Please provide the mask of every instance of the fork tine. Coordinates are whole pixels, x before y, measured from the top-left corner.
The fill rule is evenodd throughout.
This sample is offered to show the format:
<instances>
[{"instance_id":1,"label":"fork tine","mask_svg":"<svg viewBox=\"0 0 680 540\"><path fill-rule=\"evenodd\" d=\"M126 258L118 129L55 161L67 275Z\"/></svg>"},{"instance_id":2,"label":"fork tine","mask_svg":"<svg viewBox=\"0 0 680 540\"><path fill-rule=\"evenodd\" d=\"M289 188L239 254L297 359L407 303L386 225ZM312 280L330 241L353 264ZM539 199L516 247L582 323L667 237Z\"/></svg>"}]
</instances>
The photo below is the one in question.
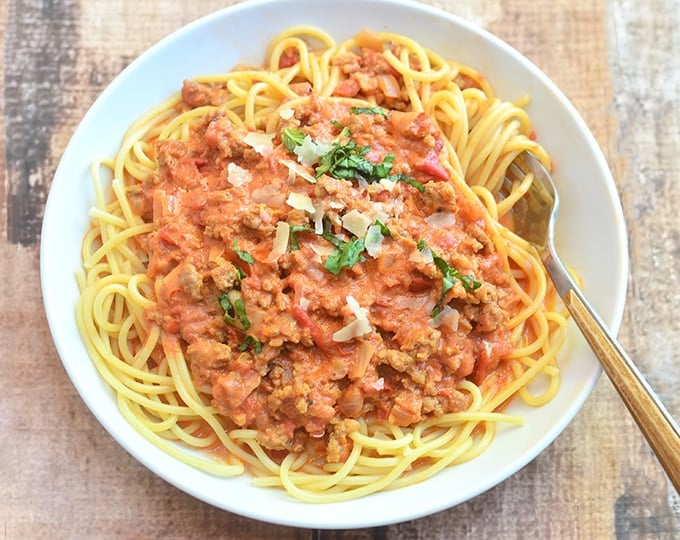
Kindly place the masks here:
<instances>
[{"instance_id":1,"label":"fork tine","mask_svg":"<svg viewBox=\"0 0 680 540\"><path fill-rule=\"evenodd\" d=\"M558 202L556 189L549 174L537 158L527 151L523 151L515 158L506 171L506 178L513 182L523 181L528 174L533 174L532 182L525 194L512 209L516 233L534 245L542 252L548 248L551 238L553 224L557 210Z\"/></svg>"}]
</instances>

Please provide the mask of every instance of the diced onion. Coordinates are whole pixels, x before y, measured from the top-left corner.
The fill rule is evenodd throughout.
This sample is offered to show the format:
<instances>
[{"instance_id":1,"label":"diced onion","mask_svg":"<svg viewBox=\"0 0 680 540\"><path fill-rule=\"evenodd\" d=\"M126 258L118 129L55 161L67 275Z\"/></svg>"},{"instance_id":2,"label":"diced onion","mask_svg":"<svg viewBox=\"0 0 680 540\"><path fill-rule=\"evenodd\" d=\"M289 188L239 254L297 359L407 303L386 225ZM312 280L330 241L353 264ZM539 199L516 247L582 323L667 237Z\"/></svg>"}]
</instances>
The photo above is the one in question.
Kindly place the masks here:
<instances>
[{"instance_id":1,"label":"diced onion","mask_svg":"<svg viewBox=\"0 0 680 540\"><path fill-rule=\"evenodd\" d=\"M253 202L266 204L272 207L278 207L283 205L286 197L284 193L279 190L277 186L270 184L268 184L262 187L252 190L251 197Z\"/></svg>"},{"instance_id":2,"label":"diced onion","mask_svg":"<svg viewBox=\"0 0 680 540\"><path fill-rule=\"evenodd\" d=\"M426 223L432 227L450 227L456 224L456 219L453 213L447 212L437 212L432 214L425 218Z\"/></svg>"},{"instance_id":3,"label":"diced onion","mask_svg":"<svg viewBox=\"0 0 680 540\"><path fill-rule=\"evenodd\" d=\"M457 331L460 318L460 313L448 305L445 305L441 311L432 321L432 325L435 327L445 327L453 331Z\"/></svg>"},{"instance_id":4,"label":"diced onion","mask_svg":"<svg viewBox=\"0 0 680 540\"><path fill-rule=\"evenodd\" d=\"M306 211L311 214L315 214L316 210L313 203L311 199L308 195L304 193L290 192L286 201L287 204L293 208Z\"/></svg>"},{"instance_id":5,"label":"diced onion","mask_svg":"<svg viewBox=\"0 0 680 540\"><path fill-rule=\"evenodd\" d=\"M288 168L292 176L291 181L297 175L309 182L313 184L317 182L317 179L313 176L301 165L291 160L280 160L280 163Z\"/></svg>"},{"instance_id":6,"label":"diced onion","mask_svg":"<svg viewBox=\"0 0 680 540\"><path fill-rule=\"evenodd\" d=\"M274 134L271 134L259 132L250 132L243 138L244 142L253 148L258 153L264 156L268 154L272 150L273 146L272 141Z\"/></svg>"},{"instance_id":7,"label":"diced onion","mask_svg":"<svg viewBox=\"0 0 680 540\"><path fill-rule=\"evenodd\" d=\"M227 167L227 179L229 183L236 187L239 187L250 182L252 180L252 176L251 172L239 166L234 163L229 163Z\"/></svg>"},{"instance_id":8,"label":"diced onion","mask_svg":"<svg viewBox=\"0 0 680 540\"><path fill-rule=\"evenodd\" d=\"M390 74L378 74L377 77L378 81L378 85L386 97L393 98L398 98L400 94L400 88L399 84L394 76Z\"/></svg>"},{"instance_id":9,"label":"diced onion","mask_svg":"<svg viewBox=\"0 0 680 540\"><path fill-rule=\"evenodd\" d=\"M371 219L355 209L354 209L346 213L342 218L342 223L344 228L359 238L362 238L366 233L368 228L371 223Z\"/></svg>"}]
</instances>

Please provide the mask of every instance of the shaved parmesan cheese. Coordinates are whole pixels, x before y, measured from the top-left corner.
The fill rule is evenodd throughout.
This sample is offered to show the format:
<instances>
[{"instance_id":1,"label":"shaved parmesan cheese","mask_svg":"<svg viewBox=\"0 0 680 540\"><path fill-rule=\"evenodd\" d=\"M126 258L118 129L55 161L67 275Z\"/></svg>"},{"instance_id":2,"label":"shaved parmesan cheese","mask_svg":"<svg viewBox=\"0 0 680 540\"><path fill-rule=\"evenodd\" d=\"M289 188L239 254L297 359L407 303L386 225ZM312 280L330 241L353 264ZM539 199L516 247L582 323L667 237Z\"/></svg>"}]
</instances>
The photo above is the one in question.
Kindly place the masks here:
<instances>
[{"instance_id":1,"label":"shaved parmesan cheese","mask_svg":"<svg viewBox=\"0 0 680 540\"><path fill-rule=\"evenodd\" d=\"M437 212L430 215L425 219L426 223L432 227L450 227L456 224L456 220L454 214L447 212Z\"/></svg>"},{"instance_id":2,"label":"shaved parmesan cheese","mask_svg":"<svg viewBox=\"0 0 680 540\"><path fill-rule=\"evenodd\" d=\"M319 204L315 207L314 218L314 226L315 224L314 230L315 234L320 235L323 233L323 219L325 215L324 210L321 204Z\"/></svg>"},{"instance_id":3,"label":"shaved parmesan cheese","mask_svg":"<svg viewBox=\"0 0 680 540\"><path fill-rule=\"evenodd\" d=\"M354 209L343 215L342 220L343 228L350 232L359 238L362 238L366 233L368 228L371 223L371 219L355 209Z\"/></svg>"},{"instance_id":4,"label":"shaved parmesan cheese","mask_svg":"<svg viewBox=\"0 0 680 540\"><path fill-rule=\"evenodd\" d=\"M380 254L382 243L384 237L382 234L381 229L379 225L371 225L368 229L366 234L365 243L365 247L366 251L371 257L376 258Z\"/></svg>"},{"instance_id":5,"label":"shaved parmesan cheese","mask_svg":"<svg viewBox=\"0 0 680 540\"><path fill-rule=\"evenodd\" d=\"M287 120L288 120L292 118L294 114L294 110L290 108L284 108L286 109L282 109L279 111L279 115L282 119Z\"/></svg>"},{"instance_id":6,"label":"shaved parmesan cheese","mask_svg":"<svg viewBox=\"0 0 680 540\"><path fill-rule=\"evenodd\" d=\"M338 342L345 342L364 335L370 333L372 329L367 319L356 319L333 334L332 337L333 341Z\"/></svg>"},{"instance_id":7,"label":"shaved parmesan cheese","mask_svg":"<svg viewBox=\"0 0 680 540\"><path fill-rule=\"evenodd\" d=\"M351 295L346 295L346 301L348 306L356 318L367 318L367 310L361 307L357 300Z\"/></svg>"},{"instance_id":8,"label":"shaved parmesan cheese","mask_svg":"<svg viewBox=\"0 0 680 540\"><path fill-rule=\"evenodd\" d=\"M289 177L290 181L294 179L296 175L313 184L317 182L317 179L313 176L301 165L291 160L280 160L280 163L287 167L290 173Z\"/></svg>"},{"instance_id":9,"label":"shaved parmesan cheese","mask_svg":"<svg viewBox=\"0 0 680 540\"><path fill-rule=\"evenodd\" d=\"M372 332L373 330L367 317L367 312L366 308L362 308L354 297L350 295L346 296L346 301L348 306L356 318L356 319L337 331L332 335L332 339L337 342L344 342Z\"/></svg>"},{"instance_id":10,"label":"shaved parmesan cheese","mask_svg":"<svg viewBox=\"0 0 680 540\"><path fill-rule=\"evenodd\" d=\"M332 147L332 143L316 142L308 135L306 135L301 144L295 147L293 151L298 157L298 161L304 165L311 166L317 163L319 157L329 152Z\"/></svg>"},{"instance_id":11,"label":"shaved parmesan cheese","mask_svg":"<svg viewBox=\"0 0 680 540\"><path fill-rule=\"evenodd\" d=\"M243 139L245 143L253 148L258 154L265 156L272 150L273 146L272 141L274 134L270 134L259 132L249 132Z\"/></svg>"},{"instance_id":12,"label":"shaved parmesan cheese","mask_svg":"<svg viewBox=\"0 0 680 540\"><path fill-rule=\"evenodd\" d=\"M290 192L286 201L287 204L293 208L306 211L311 214L315 214L316 210L313 203L311 199L308 195L304 193Z\"/></svg>"},{"instance_id":13,"label":"shaved parmesan cheese","mask_svg":"<svg viewBox=\"0 0 680 540\"><path fill-rule=\"evenodd\" d=\"M280 220L277 224L275 232L275 236L272 249L269 256L269 260L275 260L287 251L288 247L290 232L290 225L286 222Z\"/></svg>"},{"instance_id":14,"label":"shaved parmesan cheese","mask_svg":"<svg viewBox=\"0 0 680 540\"><path fill-rule=\"evenodd\" d=\"M323 244L311 243L309 244L310 248L318 255L322 257L326 257L333 253L337 249L333 245L327 242L321 243Z\"/></svg>"},{"instance_id":15,"label":"shaved parmesan cheese","mask_svg":"<svg viewBox=\"0 0 680 540\"><path fill-rule=\"evenodd\" d=\"M388 191L392 191L397 183L397 181L387 180L389 179L384 178L379 181L379 183L384 189Z\"/></svg>"},{"instance_id":16,"label":"shaved parmesan cheese","mask_svg":"<svg viewBox=\"0 0 680 540\"><path fill-rule=\"evenodd\" d=\"M229 183L236 187L238 187L248 183L252 180L252 174L247 170L242 168L234 163L229 163L227 167L227 179Z\"/></svg>"}]
</instances>

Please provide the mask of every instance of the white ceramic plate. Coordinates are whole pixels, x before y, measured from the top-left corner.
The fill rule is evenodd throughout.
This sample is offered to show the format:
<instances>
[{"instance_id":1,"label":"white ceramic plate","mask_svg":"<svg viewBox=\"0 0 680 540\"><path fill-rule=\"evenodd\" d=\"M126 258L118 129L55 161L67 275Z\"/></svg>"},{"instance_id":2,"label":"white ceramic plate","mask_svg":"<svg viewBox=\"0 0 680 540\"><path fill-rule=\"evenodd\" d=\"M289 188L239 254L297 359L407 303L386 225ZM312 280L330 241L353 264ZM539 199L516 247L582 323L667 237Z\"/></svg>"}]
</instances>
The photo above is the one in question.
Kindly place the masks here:
<instances>
[{"instance_id":1,"label":"white ceramic plate","mask_svg":"<svg viewBox=\"0 0 680 540\"><path fill-rule=\"evenodd\" d=\"M516 403L510 408L528 419L524 427L503 430L488 451L472 462L445 471L418 485L343 503L313 506L295 501L280 490L254 488L249 477L218 479L178 462L143 439L120 415L110 388L103 382L90 360L78 334L74 314L78 293L73 274L80 265L80 241L88 226L88 211L94 202L88 167L95 156L113 156L128 125L139 115L181 87L183 79L205 73L226 71L238 63L261 63L267 42L277 33L290 25L306 23L322 27L340 41L365 27L408 34L445 57L469 63L487 76L503 99L514 100L528 93L533 99L528 109L540 141L554 158L562 200L557 243L565 261L583 276L589 298L613 331L618 331L624 304L627 270L626 230L615 187L602 154L584 122L566 98L540 70L502 41L458 18L426 6L392 0L345 0L331 3L314 0L267 0L243 3L198 20L158 43L125 69L102 94L83 119L66 149L54 179L45 211L41 251L42 286L47 317L59 355L78 392L99 421L120 444L149 469L177 487L206 502L238 514L273 523L305 527L332 528L367 527L417 518L456 505L489 489L522 468L558 436L582 406L600 375L600 366L574 328L560 359L564 377L558 396L546 406L534 410Z\"/></svg>"}]
</instances>

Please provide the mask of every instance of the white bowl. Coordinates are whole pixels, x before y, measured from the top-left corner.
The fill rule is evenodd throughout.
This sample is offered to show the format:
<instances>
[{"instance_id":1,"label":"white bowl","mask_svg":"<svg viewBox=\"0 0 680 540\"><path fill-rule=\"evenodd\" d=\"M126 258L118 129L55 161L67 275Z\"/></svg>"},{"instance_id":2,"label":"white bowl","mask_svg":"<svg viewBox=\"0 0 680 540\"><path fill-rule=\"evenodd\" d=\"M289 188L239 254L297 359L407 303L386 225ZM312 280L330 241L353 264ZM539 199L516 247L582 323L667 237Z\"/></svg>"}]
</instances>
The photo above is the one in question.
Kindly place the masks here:
<instances>
[{"instance_id":1,"label":"white bowl","mask_svg":"<svg viewBox=\"0 0 680 540\"><path fill-rule=\"evenodd\" d=\"M501 430L491 447L473 462L451 468L418 485L341 503L311 506L290 498L283 491L253 487L248 476L232 479L219 479L180 463L142 438L119 413L112 391L100 377L87 354L77 330L74 311L78 295L74 273L81 265L80 246L94 197L88 170L93 157L114 155L127 126L142 113L181 87L182 80L200 74L225 71L238 63L261 63L268 40L288 26L305 23L322 27L338 41L348 38L364 27L407 34L445 57L472 65L489 78L500 97L511 101L529 93L532 99L528 109L540 141L554 159L562 203L557 229L559 249L565 261L582 275L590 300L613 331L618 331L624 305L627 271L627 238L615 186L596 141L570 102L538 68L501 40L463 20L424 5L391 0L343 0L342 4L311 0L265 0L239 4L200 19L164 39L127 67L100 96L80 123L59 164L47 202L42 233L41 270L44 301L49 325L62 362L84 401L107 431L142 464L175 486L212 505L262 521L304 527L331 528L369 527L412 519L452 507L495 486L527 464L562 432L591 392L602 370L575 327L561 355L562 385L554 401L536 410L514 402L509 410L526 416L524 427Z\"/></svg>"}]
</instances>

